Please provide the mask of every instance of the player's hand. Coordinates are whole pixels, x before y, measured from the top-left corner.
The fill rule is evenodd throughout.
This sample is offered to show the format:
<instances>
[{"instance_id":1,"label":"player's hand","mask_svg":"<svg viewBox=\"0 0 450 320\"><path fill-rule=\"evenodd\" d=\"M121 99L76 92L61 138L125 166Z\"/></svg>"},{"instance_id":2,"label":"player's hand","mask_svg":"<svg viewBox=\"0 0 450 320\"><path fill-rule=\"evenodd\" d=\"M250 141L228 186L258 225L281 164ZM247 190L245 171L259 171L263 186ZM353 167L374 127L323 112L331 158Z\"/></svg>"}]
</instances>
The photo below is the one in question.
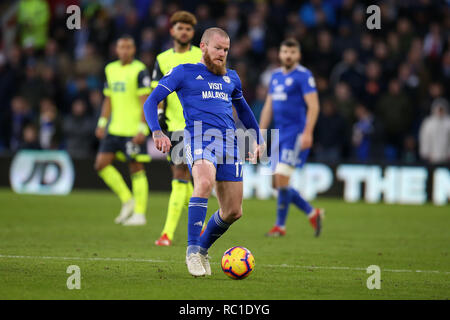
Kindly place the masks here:
<instances>
[{"instance_id":1,"label":"player's hand","mask_svg":"<svg viewBox=\"0 0 450 320\"><path fill-rule=\"evenodd\" d=\"M135 144L140 145L144 143L146 139L146 136L142 133L138 133L137 135L133 137L132 142Z\"/></svg>"},{"instance_id":2,"label":"player's hand","mask_svg":"<svg viewBox=\"0 0 450 320\"><path fill-rule=\"evenodd\" d=\"M266 149L266 144L264 141L264 143L257 145L254 146L254 151L253 153L249 152L248 155L250 156L246 159L249 160L251 164L256 164L258 160L263 154Z\"/></svg>"},{"instance_id":3,"label":"player's hand","mask_svg":"<svg viewBox=\"0 0 450 320\"><path fill-rule=\"evenodd\" d=\"M100 140L102 140L105 136L106 131L105 128L97 127L95 133L96 137Z\"/></svg>"},{"instance_id":4,"label":"player's hand","mask_svg":"<svg viewBox=\"0 0 450 320\"><path fill-rule=\"evenodd\" d=\"M160 130L156 131L154 131L152 135L155 143L156 148L160 151L164 153L169 152L171 146L171 142L169 138Z\"/></svg>"},{"instance_id":5,"label":"player's hand","mask_svg":"<svg viewBox=\"0 0 450 320\"><path fill-rule=\"evenodd\" d=\"M303 150L311 148L313 144L313 137L312 133L307 132L303 132L300 137L300 146L301 150Z\"/></svg>"}]
</instances>

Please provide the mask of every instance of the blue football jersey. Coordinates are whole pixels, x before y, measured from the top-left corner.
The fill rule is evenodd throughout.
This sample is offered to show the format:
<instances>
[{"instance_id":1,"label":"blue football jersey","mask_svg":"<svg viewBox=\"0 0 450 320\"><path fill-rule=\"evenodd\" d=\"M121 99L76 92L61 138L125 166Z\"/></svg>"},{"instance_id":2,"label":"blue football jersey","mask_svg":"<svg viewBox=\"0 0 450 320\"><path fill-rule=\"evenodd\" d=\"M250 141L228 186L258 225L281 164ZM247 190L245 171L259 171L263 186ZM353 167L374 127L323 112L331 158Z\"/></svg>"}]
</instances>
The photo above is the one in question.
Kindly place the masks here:
<instances>
[{"instance_id":1,"label":"blue football jersey","mask_svg":"<svg viewBox=\"0 0 450 320\"><path fill-rule=\"evenodd\" d=\"M304 95L313 92L317 92L316 88L314 78L311 72L300 64L298 67L286 74L284 74L281 68L276 69L272 74L269 86L269 93L272 99L274 127L280 130L280 139L303 132L306 120L307 105L304 99Z\"/></svg>"},{"instance_id":2,"label":"blue football jersey","mask_svg":"<svg viewBox=\"0 0 450 320\"><path fill-rule=\"evenodd\" d=\"M162 86L171 92L176 91L179 99L183 107L183 112L187 131L194 133L194 122L201 121L203 132L210 128L215 128L220 130L225 133L229 129L236 130L232 112L232 100L241 99L243 98L241 82L237 73L233 70L227 69L226 75L216 75L209 71L205 65L201 63L195 64L181 64L171 70L159 81L158 85Z\"/></svg>"}]
</instances>

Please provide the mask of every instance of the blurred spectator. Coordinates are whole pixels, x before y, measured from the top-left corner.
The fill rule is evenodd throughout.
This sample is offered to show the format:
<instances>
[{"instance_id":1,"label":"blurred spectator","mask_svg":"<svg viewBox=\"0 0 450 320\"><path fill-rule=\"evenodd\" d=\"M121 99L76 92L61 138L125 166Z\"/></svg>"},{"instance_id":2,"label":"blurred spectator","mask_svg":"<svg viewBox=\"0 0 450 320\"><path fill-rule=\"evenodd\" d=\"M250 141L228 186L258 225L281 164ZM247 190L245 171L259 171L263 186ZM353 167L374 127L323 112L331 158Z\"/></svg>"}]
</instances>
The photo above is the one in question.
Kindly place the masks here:
<instances>
[{"instance_id":1,"label":"blurred spectator","mask_svg":"<svg viewBox=\"0 0 450 320\"><path fill-rule=\"evenodd\" d=\"M374 47L374 39L371 33L366 32L362 34L360 41L360 46L358 50L359 54L359 60L364 64L368 62L369 60L373 58L375 52Z\"/></svg>"},{"instance_id":2,"label":"blurred spectator","mask_svg":"<svg viewBox=\"0 0 450 320\"><path fill-rule=\"evenodd\" d=\"M214 20L211 18L210 9L208 5L204 4L200 4L197 8L195 12L195 15L197 19L197 24L195 27L195 33L194 44L197 45L199 44L199 41L203 32L207 29L214 26L215 24ZM232 34L231 30L227 30L229 35L234 37L235 34Z\"/></svg>"},{"instance_id":3,"label":"blurred spectator","mask_svg":"<svg viewBox=\"0 0 450 320\"><path fill-rule=\"evenodd\" d=\"M256 91L255 98L251 104L250 106L254 114L257 121L259 122L260 116L266 99L267 93L267 87L265 87L265 86L261 84L257 86Z\"/></svg>"},{"instance_id":4,"label":"blurred spectator","mask_svg":"<svg viewBox=\"0 0 450 320\"><path fill-rule=\"evenodd\" d=\"M75 34L73 39L74 43L73 54L75 60L82 59L85 54L85 47L88 42L90 34L90 30L88 25L88 21L86 17L82 15L81 22L81 27Z\"/></svg>"},{"instance_id":5,"label":"blurred spectator","mask_svg":"<svg viewBox=\"0 0 450 320\"><path fill-rule=\"evenodd\" d=\"M354 27L351 23L345 22L339 25L338 29L338 33L335 38L335 48L338 53L342 53L347 49L355 49L359 47L360 43L360 37L358 33L352 28Z\"/></svg>"},{"instance_id":6,"label":"blurred spectator","mask_svg":"<svg viewBox=\"0 0 450 320\"><path fill-rule=\"evenodd\" d=\"M37 150L41 149L38 138L38 132L36 126L32 123L28 123L23 129L22 140L19 146L19 149Z\"/></svg>"},{"instance_id":7,"label":"blurred spectator","mask_svg":"<svg viewBox=\"0 0 450 320\"><path fill-rule=\"evenodd\" d=\"M44 97L45 91L44 84L39 74L39 69L38 71L37 65L35 61L30 61L26 67L25 76L25 80L22 82L18 93L25 98L26 98L33 108L37 108L40 100Z\"/></svg>"},{"instance_id":8,"label":"blurred spectator","mask_svg":"<svg viewBox=\"0 0 450 320\"><path fill-rule=\"evenodd\" d=\"M72 72L72 63L68 54L62 50L60 50L58 43L53 39L49 39L47 43L44 51L44 55L40 63L51 68L57 71L59 80L64 84L70 76Z\"/></svg>"},{"instance_id":9,"label":"blurred spectator","mask_svg":"<svg viewBox=\"0 0 450 320\"><path fill-rule=\"evenodd\" d=\"M285 20L289 12L289 8L286 4L287 0L275 0L270 2L270 14L268 17L267 23L270 27L267 31L268 43L269 46L278 45L276 41L277 35L282 34L284 30Z\"/></svg>"},{"instance_id":10,"label":"blurred spectator","mask_svg":"<svg viewBox=\"0 0 450 320\"><path fill-rule=\"evenodd\" d=\"M437 61L442 53L443 48L441 31L438 23L434 23L430 25L430 29L429 33L425 36L423 45L424 55L433 61Z\"/></svg>"},{"instance_id":11,"label":"blurred spectator","mask_svg":"<svg viewBox=\"0 0 450 320\"><path fill-rule=\"evenodd\" d=\"M47 1L43 0L20 0L18 12L18 23L22 47L32 47L36 49L43 49L47 40L49 19L50 17L50 13Z\"/></svg>"},{"instance_id":12,"label":"blurred spectator","mask_svg":"<svg viewBox=\"0 0 450 320\"><path fill-rule=\"evenodd\" d=\"M349 126L354 122L355 118L355 112L356 102L353 97L350 88L347 83L343 82L339 82L335 87L334 92L334 103L337 109L338 113L342 115L346 121L348 126Z\"/></svg>"},{"instance_id":13,"label":"blurred spectator","mask_svg":"<svg viewBox=\"0 0 450 320\"><path fill-rule=\"evenodd\" d=\"M238 34L240 33L242 26L242 22L240 16L240 11L239 6L235 3L230 3L226 8L225 14L226 28L225 28L230 37L232 41L236 39Z\"/></svg>"},{"instance_id":14,"label":"blurred spectator","mask_svg":"<svg viewBox=\"0 0 450 320\"><path fill-rule=\"evenodd\" d=\"M401 90L399 82L396 78L389 82L389 87L388 92L381 97L376 107L376 114L383 123L386 135L388 158L393 159L397 157L402 147L404 138L411 128L413 111L413 106L406 95Z\"/></svg>"},{"instance_id":15,"label":"blurred spectator","mask_svg":"<svg viewBox=\"0 0 450 320\"><path fill-rule=\"evenodd\" d=\"M140 49L142 51L155 51L157 46L156 37L154 30L151 28L147 28L143 29L141 34Z\"/></svg>"},{"instance_id":16,"label":"blurred spectator","mask_svg":"<svg viewBox=\"0 0 450 320\"><path fill-rule=\"evenodd\" d=\"M406 54L410 47L414 36L410 20L405 17L401 17L397 22L397 31L399 44L399 48L400 54L404 56Z\"/></svg>"},{"instance_id":17,"label":"blurred spectator","mask_svg":"<svg viewBox=\"0 0 450 320\"><path fill-rule=\"evenodd\" d=\"M340 160L342 156L343 147L347 140L346 123L343 117L336 111L336 107L331 99L326 99L321 102L322 106L315 130L315 153L317 161L325 161L336 162Z\"/></svg>"},{"instance_id":18,"label":"blurred spectator","mask_svg":"<svg viewBox=\"0 0 450 320\"><path fill-rule=\"evenodd\" d=\"M261 73L259 82L260 81L266 88L267 86L268 88L271 77L273 71L280 66L278 58L278 47L271 47L267 50L266 54L266 58L267 64L264 69Z\"/></svg>"},{"instance_id":19,"label":"blurred spectator","mask_svg":"<svg viewBox=\"0 0 450 320\"><path fill-rule=\"evenodd\" d=\"M419 99L419 86L420 80L418 76L412 66L406 63L402 63L399 67L398 72L398 79L403 91L413 100Z\"/></svg>"},{"instance_id":20,"label":"blurred spectator","mask_svg":"<svg viewBox=\"0 0 450 320\"><path fill-rule=\"evenodd\" d=\"M416 139L412 135L408 135L404 140L401 160L407 163L408 163L412 164L417 162L418 160L417 145Z\"/></svg>"},{"instance_id":21,"label":"blurred spectator","mask_svg":"<svg viewBox=\"0 0 450 320\"><path fill-rule=\"evenodd\" d=\"M425 160L432 164L438 164L450 161L450 117L448 113L449 104L447 100L442 98L437 98L433 103L431 107L431 115L424 120L420 129L419 138L419 144L420 156Z\"/></svg>"},{"instance_id":22,"label":"blurred spectator","mask_svg":"<svg viewBox=\"0 0 450 320\"><path fill-rule=\"evenodd\" d=\"M41 69L42 88L43 90L42 95L50 98L55 101L57 105L61 104L63 99L62 97L64 93L62 88L60 84L61 82L57 77L55 70L49 66L43 66Z\"/></svg>"},{"instance_id":23,"label":"blurred spectator","mask_svg":"<svg viewBox=\"0 0 450 320\"><path fill-rule=\"evenodd\" d=\"M383 78L391 78L394 76L398 62L395 57L393 57L389 47L384 41L376 41L374 45L373 52L373 58L380 64L382 75L383 73Z\"/></svg>"},{"instance_id":24,"label":"blurred spectator","mask_svg":"<svg viewBox=\"0 0 450 320\"><path fill-rule=\"evenodd\" d=\"M332 87L335 87L338 82L342 81L348 83L348 84L352 90L352 92L355 96L359 96L363 85L364 75L364 67L358 60L358 56L356 50L350 48L345 50L342 56L342 61L340 62L334 67L330 76L330 83Z\"/></svg>"},{"instance_id":25,"label":"blurred spectator","mask_svg":"<svg viewBox=\"0 0 450 320\"><path fill-rule=\"evenodd\" d=\"M374 110L374 107L377 99L383 91L384 80L381 77L381 66L376 60L372 60L367 63L365 71L365 77L364 86L362 90L362 94L361 99L364 104L368 106L370 110Z\"/></svg>"},{"instance_id":26,"label":"blurred spectator","mask_svg":"<svg viewBox=\"0 0 450 320\"><path fill-rule=\"evenodd\" d=\"M319 76L327 76L330 74L333 67L337 63L337 58L334 51L333 44L333 40L332 36L330 32L326 30L323 30L318 33L317 38L317 49L314 55L314 59L311 68L314 73L316 77Z\"/></svg>"},{"instance_id":27,"label":"blurred spectator","mask_svg":"<svg viewBox=\"0 0 450 320\"><path fill-rule=\"evenodd\" d=\"M62 138L62 130L60 118L59 118L57 109L54 103L51 99L45 98L40 101L40 111L38 123L39 123L39 143L42 149L58 149Z\"/></svg>"},{"instance_id":28,"label":"blurred spectator","mask_svg":"<svg viewBox=\"0 0 450 320\"><path fill-rule=\"evenodd\" d=\"M366 106L359 104L355 110L356 123L353 125L352 136L353 154L356 160L363 162L369 160L369 158L375 159L379 158L380 140L381 129L380 126Z\"/></svg>"},{"instance_id":29,"label":"blurred spectator","mask_svg":"<svg viewBox=\"0 0 450 320\"><path fill-rule=\"evenodd\" d=\"M442 60L441 70L442 74L441 79L443 83L445 88L447 88L447 96L450 92L449 93L450 87L450 45L448 49L444 54Z\"/></svg>"},{"instance_id":30,"label":"blurred spectator","mask_svg":"<svg viewBox=\"0 0 450 320\"><path fill-rule=\"evenodd\" d=\"M258 12L250 14L248 21L248 36L251 42L251 48L253 53L257 56L258 60L262 57L265 52L265 40L266 28L264 22L264 17Z\"/></svg>"},{"instance_id":31,"label":"blurred spectator","mask_svg":"<svg viewBox=\"0 0 450 320\"><path fill-rule=\"evenodd\" d=\"M103 99L103 95L101 91L99 90L91 90L89 94L89 104L93 114L93 118L98 119L100 116L102 107Z\"/></svg>"},{"instance_id":32,"label":"blurred spectator","mask_svg":"<svg viewBox=\"0 0 450 320\"><path fill-rule=\"evenodd\" d=\"M93 156L94 135L96 124L95 118L87 114L87 105L82 99L76 99L72 105L72 113L65 118L63 124L63 128L66 139L67 150L72 158L84 158Z\"/></svg>"},{"instance_id":33,"label":"blurred spectator","mask_svg":"<svg viewBox=\"0 0 450 320\"><path fill-rule=\"evenodd\" d=\"M17 150L22 141L22 132L25 125L26 124L32 121L32 111L29 103L23 96L17 96L12 99L11 106L11 110L12 114L11 119L11 135L10 146L13 151Z\"/></svg>"},{"instance_id":34,"label":"blurred spectator","mask_svg":"<svg viewBox=\"0 0 450 320\"><path fill-rule=\"evenodd\" d=\"M139 39L140 31L140 27L137 10L131 7L129 7L125 9L125 14L123 23L119 23L117 30L119 31L117 35L118 36L122 35L123 34L127 34L131 35L134 39Z\"/></svg>"},{"instance_id":35,"label":"blurred spectator","mask_svg":"<svg viewBox=\"0 0 450 320\"><path fill-rule=\"evenodd\" d=\"M84 76L95 76L99 77L103 71L104 63L102 59L98 55L95 47L92 43L88 43L85 47L85 53L82 58L77 61L75 65L75 71L77 75Z\"/></svg>"},{"instance_id":36,"label":"blurred spectator","mask_svg":"<svg viewBox=\"0 0 450 320\"><path fill-rule=\"evenodd\" d=\"M316 0L310 0L301 6L299 13L300 18L307 27L315 27L328 25L329 26L334 26L336 22L335 12L333 6L330 5L328 1Z\"/></svg>"}]
</instances>

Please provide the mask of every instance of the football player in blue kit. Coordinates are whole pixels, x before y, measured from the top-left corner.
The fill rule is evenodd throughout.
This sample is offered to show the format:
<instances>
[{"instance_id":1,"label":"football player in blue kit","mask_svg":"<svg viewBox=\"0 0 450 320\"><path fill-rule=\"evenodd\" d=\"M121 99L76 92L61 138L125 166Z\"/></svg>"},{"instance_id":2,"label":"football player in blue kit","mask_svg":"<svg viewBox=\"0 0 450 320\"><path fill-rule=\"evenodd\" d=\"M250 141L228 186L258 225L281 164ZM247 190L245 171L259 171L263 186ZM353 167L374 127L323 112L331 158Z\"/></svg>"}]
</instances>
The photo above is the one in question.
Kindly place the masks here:
<instances>
[{"instance_id":1,"label":"football player in blue kit","mask_svg":"<svg viewBox=\"0 0 450 320\"><path fill-rule=\"evenodd\" d=\"M169 138L163 134L158 123L157 104L172 92L176 92L182 105L185 120L184 141L185 157L194 181L194 187L188 210L188 244L186 254L186 262L189 272L196 277L211 274L208 251L211 246L242 214L243 187L242 180L242 159L240 159L237 144L236 130L232 107L234 107L239 118L247 128L253 130L257 144L253 153L249 153L249 159L254 162L265 151L265 145L256 120L249 106L243 97L240 79L235 71L226 68L226 60L230 45L230 39L226 32L219 28L209 28L204 32L200 44L202 55L201 62L196 64L182 64L169 71L160 81L145 103L144 108L145 116L152 132L156 148L163 152L168 152L171 145ZM220 207L212 216L200 238L201 229L206 216L208 200L214 186L216 191Z\"/></svg>"},{"instance_id":2,"label":"football player in blue kit","mask_svg":"<svg viewBox=\"0 0 450 320\"><path fill-rule=\"evenodd\" d=\"M287 39L281 43L279 54L282 67L273 71L269 85L269 91L261 114L260 123L261 130L268 128L273 118L275 129L279 129L279 144L277 149L273 144L270 150L280 150L272 155L272 162L274 173L274 186L278 190L277 209L277 218L275 226L265 235L269 236L284 236L286 232L285 224L290 203L293 203L306 214L313 228L316 237L320 235L324 213L324 209L315 209L293 188L289 184L290 178L295 169L304 165L313 143L313 133L319 111L319 101L314 79L312 73L307 69L299 64L301 56L300 45L295 39Z\"/></svg>"}]
</instances>

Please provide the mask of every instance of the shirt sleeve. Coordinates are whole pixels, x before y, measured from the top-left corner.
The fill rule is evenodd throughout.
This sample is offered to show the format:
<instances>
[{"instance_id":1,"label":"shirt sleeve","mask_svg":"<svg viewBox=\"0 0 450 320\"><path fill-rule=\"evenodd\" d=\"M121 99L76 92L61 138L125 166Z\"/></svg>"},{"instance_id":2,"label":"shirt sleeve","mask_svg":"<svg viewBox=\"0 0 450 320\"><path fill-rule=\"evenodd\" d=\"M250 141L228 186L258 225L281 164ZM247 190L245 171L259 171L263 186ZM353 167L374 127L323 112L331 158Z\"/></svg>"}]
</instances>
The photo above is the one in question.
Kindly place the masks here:
<instances>
[{"instance_id":1,"label":"shirt sleeve","mask_svg":"<svg viewBox=\"0 0 450 320\"><path fill-rule=\"evenodd\" d=\"M273 94L274 88L273 82L274 80L274 75L272 72L268 86L268 94Z\"/></svg>"},{"instance_id":2,"label":"shirt sleeve","mask_svg":"<svg viewBox=\"0 0 450 320\"><path fill-rule=\"evenodd\" d=\"M104 95L109 97L111 94L111 90L109 86L106 74L106 69L105 71L104 78L104 82L103 93Z\"/></svg>"},{"instance_id":3,"label":"shirt sleeve","mask_svg":"<svg viewBox=\"0 0 450 320\"><path fill-rule=\"evenodd\" d=\"M148 71L146 70L148 69L143 69L145 70L140 71L138 75L138 81L137 92L138 96L146 95L150 94L151 89L150 88L150 76Z\"/></svg>"},{"instance_id":4,"label":"shirt sleeve","mask_svg":"<svg viewBox=\"0 0 450 320\"><path fill-rule=\"evenodd\" d=\"M300 86L303 93L303 95L305 95L312 92L317 92L315 81L315 80L311 72L305 72L300 79Z\"/></svg>"},{"instance_id":5,"label":"shirt sleeve","mask_svg":"<svg viewBox=\"0 0 450 320\"><path fill-rule=\"evenodd\" d=\"M154 89L158 84L158 83L163 77L164 76L161 69L158 59L157 58L153 69L151 83L151 88Z\"/></svg>"},{"instance_id":6,"label":"shirt sleeve","mask_svg":"<svg viewBox=\"0 0 450 320\"><path fill-rule=\"evenodd\" d=\"M159 82L157 86L161 86L169 91L170 93L178 90L181 86L182 82L184 78L184 69L183 65L180 65L170 70L165 74Z\"/></svg>"},{"instance_id":7,"label":"shirt sleeve","mask_svg":"<svg viewBox=\"0 0 450 320\"><path fill-rule=\"evenodd\" d=\"M235 88L232 93L231 96L232 100L236 100L241 99L243 98L242 85L239 77L235 71L233 77L233 81L235 84Z\"/></svg>"}]
</instances>

